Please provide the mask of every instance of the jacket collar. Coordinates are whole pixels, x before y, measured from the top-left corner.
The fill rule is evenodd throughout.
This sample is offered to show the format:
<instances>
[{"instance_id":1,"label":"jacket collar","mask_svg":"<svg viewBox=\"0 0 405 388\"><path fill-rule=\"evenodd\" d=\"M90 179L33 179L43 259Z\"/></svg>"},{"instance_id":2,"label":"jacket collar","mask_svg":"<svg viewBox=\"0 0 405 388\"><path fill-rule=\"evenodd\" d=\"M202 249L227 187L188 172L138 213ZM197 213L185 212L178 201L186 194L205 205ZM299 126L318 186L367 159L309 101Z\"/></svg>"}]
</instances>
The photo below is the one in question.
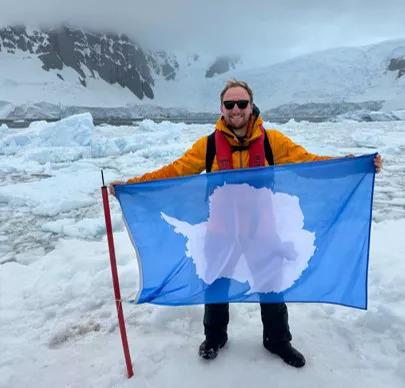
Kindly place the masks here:
<instances>
[{"instance_id":1,"label":"jacket collar","mask_svg":"<svg viewBox=\"0 0 405 388\"><path fill-rule=\"evenodd\" d=\"M243 144L248 144L255 140L261 136L261 127L263 123L263 120L261 116L257 116L251 115L248 126L247 134L244 140ZM216 124L216 129L224 133L229 142L233 145L239 145L240 143L238 139L231 129L227 127L223 117L221 116L218 120Z\"/></svg>"}]
</instances>

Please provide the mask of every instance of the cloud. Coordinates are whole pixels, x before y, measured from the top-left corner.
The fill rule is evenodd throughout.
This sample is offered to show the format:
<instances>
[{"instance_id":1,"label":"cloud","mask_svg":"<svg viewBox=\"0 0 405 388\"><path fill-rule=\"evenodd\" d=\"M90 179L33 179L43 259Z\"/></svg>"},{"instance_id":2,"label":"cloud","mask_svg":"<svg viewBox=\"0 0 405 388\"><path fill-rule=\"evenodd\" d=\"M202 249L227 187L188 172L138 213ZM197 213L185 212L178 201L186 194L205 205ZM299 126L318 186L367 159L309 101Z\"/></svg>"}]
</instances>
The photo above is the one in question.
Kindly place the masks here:
<instances>
[{"instance_id":1,"label":"cloud","mask_svg":"<svg viewBox=\"0 0 405 388\"><path fill-rule=\"evenodd\" d=\"M195 0L150 0L146 1L124 0L119 1L91 0L23 0L0 0L0 24L51 25L67 24L90 29L125 33L140 43L156 48L194 52L237 54L248 56L253 61L274 61L300 54L329 47L366 44L392 38L405 37L405 24L402 19L405 12L405 2L401 0L343 0L339 1L325 0L278 0L274 1L250 0L199 1Z\"/></svg>"}]
</instances>

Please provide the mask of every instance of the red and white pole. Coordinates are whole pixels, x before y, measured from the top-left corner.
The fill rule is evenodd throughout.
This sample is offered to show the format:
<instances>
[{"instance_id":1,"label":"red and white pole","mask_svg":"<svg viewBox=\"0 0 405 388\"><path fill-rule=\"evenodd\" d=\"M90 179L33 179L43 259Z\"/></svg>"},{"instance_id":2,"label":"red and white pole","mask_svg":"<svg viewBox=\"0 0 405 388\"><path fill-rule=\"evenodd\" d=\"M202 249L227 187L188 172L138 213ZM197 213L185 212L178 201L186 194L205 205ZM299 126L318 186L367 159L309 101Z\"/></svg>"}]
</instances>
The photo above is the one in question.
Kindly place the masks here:
<instances>
[{"instance_id":1,"label":"red and white pole","mask_svg":"<svg viewBox=\"0 0 405 388\"><path fill-rule=\"evenodd\" d=\"M127 371L128 378L130 378L134 375L127 337L124 317L120 289L117 267L116 260L112 227L110 209L108 197L108 191L104 181L103 171L101 171L103 184L102 189L101 187L103 201L105 220L108 243L112 275L112 279L114 291L116 305L121 338Z\"/></svg>"}]
</instances>

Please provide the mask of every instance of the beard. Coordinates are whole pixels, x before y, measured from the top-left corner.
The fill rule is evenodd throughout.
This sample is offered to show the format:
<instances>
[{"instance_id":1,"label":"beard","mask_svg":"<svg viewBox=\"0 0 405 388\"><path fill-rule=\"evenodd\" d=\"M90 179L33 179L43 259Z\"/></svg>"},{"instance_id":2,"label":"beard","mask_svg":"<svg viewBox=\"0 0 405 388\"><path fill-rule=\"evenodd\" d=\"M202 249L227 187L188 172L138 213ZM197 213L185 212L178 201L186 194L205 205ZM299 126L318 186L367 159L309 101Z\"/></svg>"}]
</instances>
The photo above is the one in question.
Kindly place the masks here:
<instances>
[{"instance_id":1,"label":"beard","mask_svg":"<svg viewBox=\"0 0 405 388\"><path fill-rule=\"evenodd\" d=\"M238 130L243 128L248 125L250 117L251 116L247 116L240 120L236 120L236 122L231 118L225 119L225 121L229 129L234 130Z\"/></svg>"}]
</instances>

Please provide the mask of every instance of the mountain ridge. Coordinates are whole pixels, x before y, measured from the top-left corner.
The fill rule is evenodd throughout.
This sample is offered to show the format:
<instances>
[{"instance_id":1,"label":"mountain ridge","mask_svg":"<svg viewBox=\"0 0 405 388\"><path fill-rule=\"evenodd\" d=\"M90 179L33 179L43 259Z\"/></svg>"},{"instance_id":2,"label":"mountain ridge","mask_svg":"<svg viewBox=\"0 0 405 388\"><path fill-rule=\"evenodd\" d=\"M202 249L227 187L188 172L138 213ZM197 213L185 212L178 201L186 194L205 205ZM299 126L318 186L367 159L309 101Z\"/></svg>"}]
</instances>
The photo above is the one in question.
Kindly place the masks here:
<instances>
[{"instance_id":1,"label":"mountain ridge","mask_svg":"<svg viewBox=\"0 0 405 388\"><path fill-rule=\"evenodd\" d=\"M291 105L291 113L299 106L305 109L314 104L324 111L339 111L338 105L351 107L373 101L384 111L405 109L405 39L398 39L357 47L339 47L311 53L285 61L265 66L258 62L258 67L244 69L243 60L237 56L202 57L198 54L170 53L146 50L123 34L99 33L63 27L47 31L19 26L0 29L0 97L5 112L7 103L17 106L26 104L49 103L67 107L86 106L99 108L123 107L127 105L153 105L157 108L176 109L193 112L218 112L218 95L227 79L234 78L246 80L254 91L255 100L264 112L277 110L286 112Z\"/></svg>"}]
</instances>

